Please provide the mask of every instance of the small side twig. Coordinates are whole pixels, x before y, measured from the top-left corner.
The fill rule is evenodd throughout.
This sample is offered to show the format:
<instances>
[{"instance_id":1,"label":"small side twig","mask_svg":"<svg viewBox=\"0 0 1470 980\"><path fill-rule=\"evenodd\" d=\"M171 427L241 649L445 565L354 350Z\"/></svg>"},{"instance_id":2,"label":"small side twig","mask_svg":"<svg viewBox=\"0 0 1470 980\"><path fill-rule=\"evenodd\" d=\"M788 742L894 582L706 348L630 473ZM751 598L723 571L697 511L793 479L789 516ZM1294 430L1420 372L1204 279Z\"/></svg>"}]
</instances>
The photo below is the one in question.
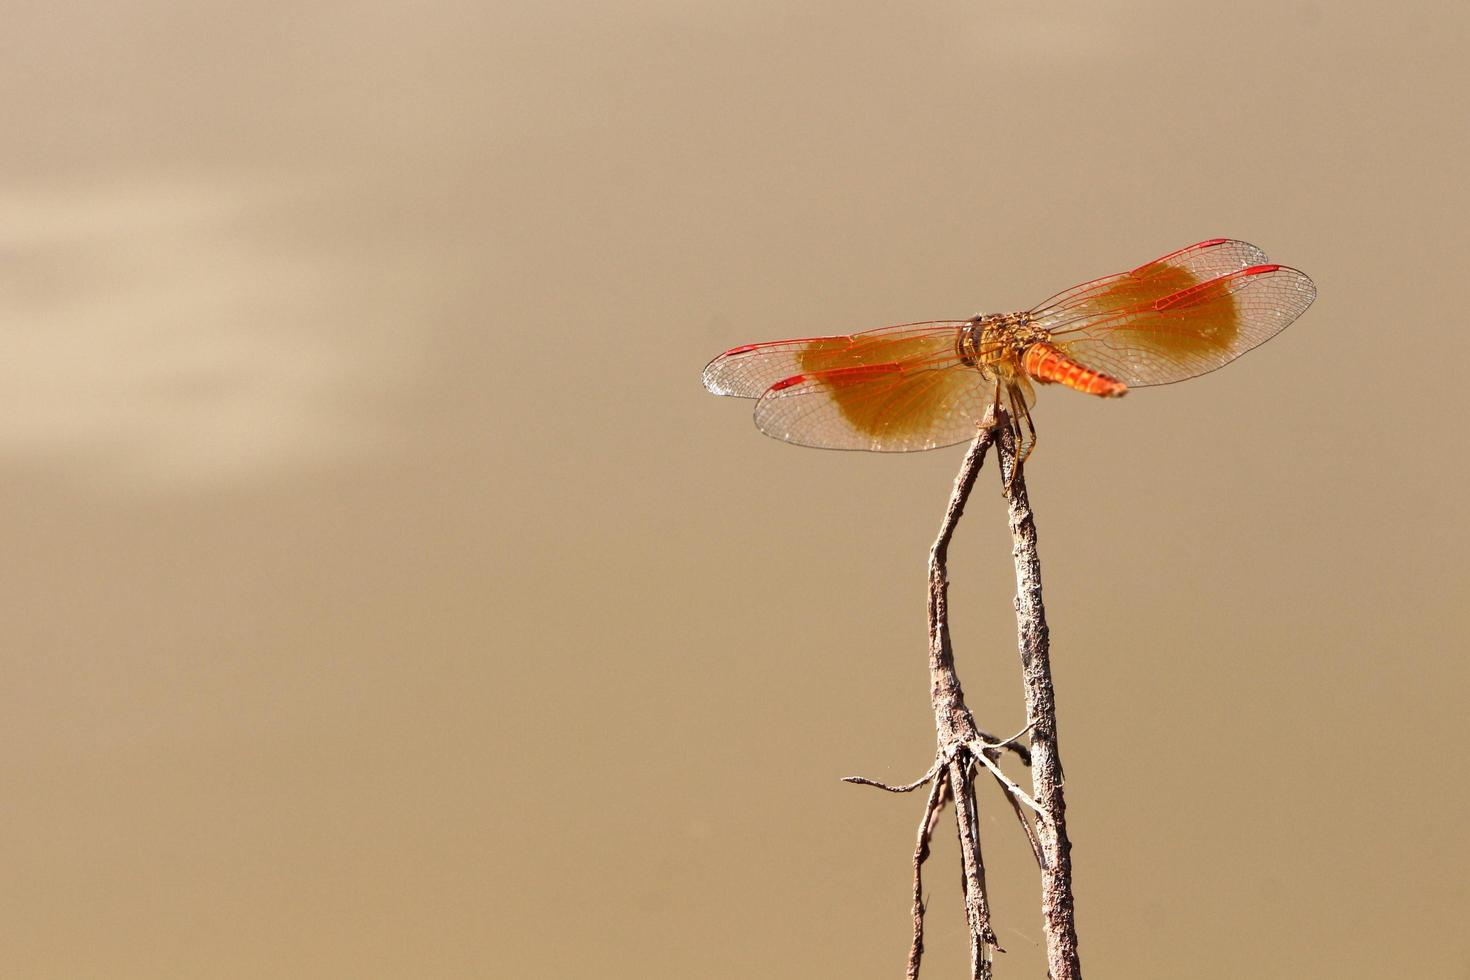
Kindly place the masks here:
<instances>
[{"instance_id":1,"label":"small side twig","mask_svg":"<svg viewBox=\"0 0 1470 980\"><path fill-rule=\"evenodd\" d=\"M860 776L852 776L844 777L842 781L854 784L871 786L892 793L908 793L928 784L933 781L942 764L942 756L925 774L915 781L897 786L888 784L878 780Z\"/></svg>"},{"instance_id":2,"label":"small side twig","mask_svg":"<svg viewBox=\"0 0 1470 980\"><path fill-rule=\"evenodd\" d=\"M942 779L934 779L931 771L931 789L919 827L913 859L913 880L912 903L913 935L907 963L906 980L917 980L923 951L924 917L926 909L922 891L922 867L930 852L929 844L941 814L948 790L948 782Z\"/></svg>"},{"instance_id":3,"label":"small side twig","mask_svg":"<svg viewBox=\"0 0 1470 980\"><path fill-rule=\"evenodd\" d=\"M973 756L990 771L996 780L1007 793L1018 802L1026 806L1035 812L1040 820L1045 821L1048 817L1047 813L1007 775L999 766L977 743L970 743Z\"/></svg>"},{"instance_id":4,"label":"small side twig","mask_svg":"<svg viewBox=\"0 0 1470 980\"><path fill-rule=\"evenodd\" d=\"M1018 799L1001 784L997 782L998 787L1002 795L1011 807L1021 827L1031 849L1038 868L1044 867L1046 858L1031 822Z\"/></svg>"},{"instance_id":5,"label":"small side twig","mask_svg":"<svg viewBox=\"0 0 1470 980\"><path fill-rule=\"evenodd\" d=\"M1035 725L1029 723L1016 734L1005 740L997 740L993 735L978 729L980 737L980 748L988 753L992 750L1010 749L1017 752L1025 764L1030 765L1030 756L1029 751L1019 743L1020 739L1029 734Z\"/></svg>"}]
</instances>

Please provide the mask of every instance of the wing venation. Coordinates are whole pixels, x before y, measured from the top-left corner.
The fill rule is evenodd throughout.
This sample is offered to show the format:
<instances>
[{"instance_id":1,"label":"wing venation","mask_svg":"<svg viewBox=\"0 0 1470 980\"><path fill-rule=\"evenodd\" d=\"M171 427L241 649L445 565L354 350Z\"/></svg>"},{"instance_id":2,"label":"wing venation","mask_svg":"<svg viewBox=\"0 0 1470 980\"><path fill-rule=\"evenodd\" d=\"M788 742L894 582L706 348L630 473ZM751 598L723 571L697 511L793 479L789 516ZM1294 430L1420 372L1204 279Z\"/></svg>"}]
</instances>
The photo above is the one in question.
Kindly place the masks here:
<instances>
[{"instance_id":1,"label":"wing venation","mask_svg":"<svg viewBox=\"0 0 1470 980\"><path fill-rule=\"evenodd\" d=\"M776 381L808 371L896 360L917 340L922 341L936 336L948 338L945 343L952 345L957 331L969 321L930 321L889 326L854 334L781 341L736 347L715 358L704 369L702 379L706 388L715 394L758 399Z\"/></svg>"},{"instance_id":2,"label":"wing venation","mask_svg":"<svg viewBox=\"0 0 1470 980\"><path fill-rule=\"evenodd\" d=\"M1317 293L1311 279L1297 269L1273 264L1259 264L1181 287L1167 294L1135 300L1123 290L1124 302L1090 304L1085 311L1072 310L1050 325L1043 318L1038 324L1050 330L1057 346L1080 363L1110 375L1132 387L1168 384L1213 371L1278 334L1310 307Z\"/></svg>"}]
</instances>

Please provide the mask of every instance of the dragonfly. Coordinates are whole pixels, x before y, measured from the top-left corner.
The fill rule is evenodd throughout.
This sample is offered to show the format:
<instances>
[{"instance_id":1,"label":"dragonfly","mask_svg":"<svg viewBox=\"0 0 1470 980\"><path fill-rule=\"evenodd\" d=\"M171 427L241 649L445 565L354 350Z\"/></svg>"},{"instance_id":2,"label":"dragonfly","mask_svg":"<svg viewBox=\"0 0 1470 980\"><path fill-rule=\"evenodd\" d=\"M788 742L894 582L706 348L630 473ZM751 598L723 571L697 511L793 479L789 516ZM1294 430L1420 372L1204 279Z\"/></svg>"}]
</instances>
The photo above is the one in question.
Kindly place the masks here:
<instances>
[{"instance_id":1,"label":"dragonfly","mask_svg":"<svg viewBox=\"0 0 1470 980\"><path fill-rule=\"evenodd\" d=\"M1211 239L1180 249L1129 271L1081 283L1021 312L976 315L967 319L906 323L850 334L758 343L731 348L704 368L703 385L714 394L755 399L754 420L761 432L790 443L820 448L890 452L926 451L973 439L988 408L1005 412L1016 446L1016 473L1037 444L1031 410L1036 385L1056 384L1095 397L1117 398L1132 388L1173 383L1214 371L1281 332L1310 306L1317 291L1305 272L1271 262L1257 246L1233 239Z\"/></svg>"}]
</instances>

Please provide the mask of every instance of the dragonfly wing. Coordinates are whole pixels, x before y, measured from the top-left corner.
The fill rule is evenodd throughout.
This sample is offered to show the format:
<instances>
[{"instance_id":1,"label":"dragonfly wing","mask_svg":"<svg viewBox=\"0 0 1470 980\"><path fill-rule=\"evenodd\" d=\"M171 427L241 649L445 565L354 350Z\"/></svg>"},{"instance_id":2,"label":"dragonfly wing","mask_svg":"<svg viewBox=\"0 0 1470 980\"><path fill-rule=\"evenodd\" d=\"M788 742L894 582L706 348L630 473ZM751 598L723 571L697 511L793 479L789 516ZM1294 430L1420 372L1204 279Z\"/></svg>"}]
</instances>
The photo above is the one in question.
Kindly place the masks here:
<instances>
[{"instance_id":1,"label":"dragonfly wing","mask_svg":"<svg viewBox=\"0 0 1470 980\"><path fill-rule=\"evenodd\" d=\"M1037 324L1052 330L1053 342L1070 357L1134 387L1172 383L1212 371L1275 336L1308 308L1317 294L1310 278L1298 270L1274 264L1259 264L1189 284L1157 298L1118 287L1106 295L1107 304L1089 299L1087 312L1071 312L1049 326L1044 316Z\"/></svg>"},{"instance_id":2,"label":"dragonfly wing","mask_svg":"<svg viewBox=\"0 0 1470 980\"><path fill-rule=\"evenodd\" d=\"M941 347L952 348L959 331L968 321L933 321L889 326L854 334L780 341L737 347L718 356L705 367L702 377L705 387L715 394L759 399L774 383L802 373L848 366L888 362L914 355L913 342L920 341L918 354L923 355L933 346L930 338L942 338Z\"/></svg>"},{"instance_id":3,"label":"dragonfly wing","mask_svg":"<svg viewBox=\"0 0 1470 980\"><path fill-rule=\"evenodd\" d=\"M755 424L768 435L799 445L827 448L893 452L919 451L947 446L973 438L977 424L994 395L994 382L952 355L929 362L918 361L845 367L793 376L772 386L758 401L755 411Z\"/></svg>"},{"instance_id":4,"label":"dragonfly wing","mask_svg":"<svg viewBox=\"0 0 1470 980\"><path fill-rule=\"evenodd\" d=\"M1031 310L1033 322L1052 330L1074 319L1158 300L1194 285L1250 267L1267 264L1268 260L1264 252L1250 243L1227 239L1212 239L1188 247L1154 260L1130 271L1081 284L1054 296Z\"/></svg>"}]
</instances>

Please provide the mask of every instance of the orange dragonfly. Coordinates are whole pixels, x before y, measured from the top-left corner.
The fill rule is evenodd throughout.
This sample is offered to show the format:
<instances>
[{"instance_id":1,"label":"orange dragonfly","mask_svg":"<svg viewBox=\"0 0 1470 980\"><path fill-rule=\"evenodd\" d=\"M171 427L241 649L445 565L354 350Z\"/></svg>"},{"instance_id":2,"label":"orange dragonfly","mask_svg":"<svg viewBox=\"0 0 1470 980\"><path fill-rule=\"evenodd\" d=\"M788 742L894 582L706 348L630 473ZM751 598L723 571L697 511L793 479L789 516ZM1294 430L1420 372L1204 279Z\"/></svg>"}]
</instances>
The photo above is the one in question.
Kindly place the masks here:
<instances>
[{"instance_id":1,"label":"orange dragonfly","mask_svg":"<svg viewBox=\"0 0 1470 980\"><path fill-rule=\"evenodd\" d=\"M1098 397L1119 397L1133 387L1168 384L1210 372L1270 339L1299 317L1315 299L1315 284L1301 271L1269 262L1261 249L1238 240L1212 239L1176 251L1130 271L1077 285L1024 312L978 315L968 319L901 324L852 334L770 342L736 347L712 360L703 371L704 386L715 394L757 399L753 418L761 432L801 446L903 453L947 446L973 438L986 408L1005 400L1022 462L1037 441L1029 409L1034 400L1033 382L1062 385Z\"/></svg>"}]
</instances>

